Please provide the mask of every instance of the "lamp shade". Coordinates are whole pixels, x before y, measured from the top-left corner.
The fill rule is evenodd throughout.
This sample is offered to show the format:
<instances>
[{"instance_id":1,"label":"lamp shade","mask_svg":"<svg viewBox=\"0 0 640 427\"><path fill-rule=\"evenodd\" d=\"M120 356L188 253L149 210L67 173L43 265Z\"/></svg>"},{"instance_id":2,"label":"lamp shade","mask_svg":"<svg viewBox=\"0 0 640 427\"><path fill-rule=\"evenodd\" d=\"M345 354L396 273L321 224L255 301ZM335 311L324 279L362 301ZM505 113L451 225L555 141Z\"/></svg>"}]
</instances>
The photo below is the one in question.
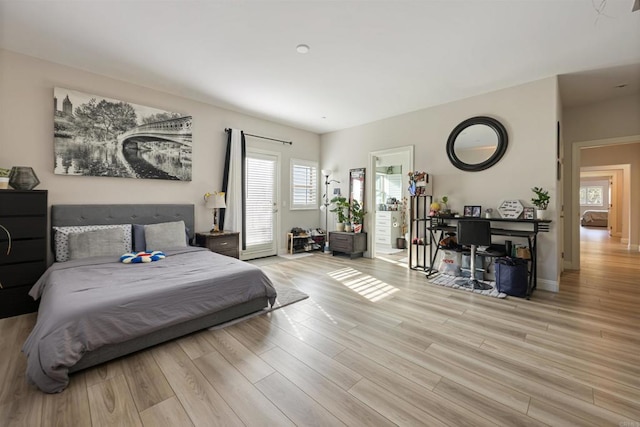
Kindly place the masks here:
<instances>
[{"instance_id":1,"label":"lamp shade","mask_svg":"<svg viewBox=\"0 0 640 427\"><path fill-rule=\"evenodd\" d=\"M321 171L321 172L323 175L328 177L329 176L332 174L332 170L328 169L324 169L322 170Z\"/></svg>"},{"instance_id":2,"label":"lamp shade","mask_svg":"<svg viewBox=\"0 0 640 427\"><path fill-rule=\"evenodd\" d=\"M209 195L206 199L206 208L211 209L226 208L225 197L225 192L214 192Z\"/></svg>"}]
</instances>

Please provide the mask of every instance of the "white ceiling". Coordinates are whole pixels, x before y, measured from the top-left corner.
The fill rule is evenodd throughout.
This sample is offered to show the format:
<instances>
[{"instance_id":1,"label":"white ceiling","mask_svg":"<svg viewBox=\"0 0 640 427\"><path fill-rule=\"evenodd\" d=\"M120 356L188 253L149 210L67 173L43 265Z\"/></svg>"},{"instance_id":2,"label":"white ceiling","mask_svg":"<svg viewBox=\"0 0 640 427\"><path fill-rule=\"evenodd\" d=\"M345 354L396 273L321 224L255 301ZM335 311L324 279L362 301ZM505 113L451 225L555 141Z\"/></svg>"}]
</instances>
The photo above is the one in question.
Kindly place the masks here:
<instances>
[{"instance_id":1,"label":"white ceiling","mask_svg":"<svg viewBox=\"0 0 640 427\"><path fill-rule=\"evenodd\" d=\"M0 47L10 50L176 94L319 133L341 129L558 74L563 76L563 102L569 106L612 96L611 90L590 94L594 79L572 85L573 77L589 70L640 64L640 12L631 12L633 0L409 1L110 1L4 0L0 2ZM306 43L312 48L306 56L296 53L296 44ZM637 82L613 95L639 91ZM598 79L604 90L610 84Z\"/></svg>"}]
</instances>

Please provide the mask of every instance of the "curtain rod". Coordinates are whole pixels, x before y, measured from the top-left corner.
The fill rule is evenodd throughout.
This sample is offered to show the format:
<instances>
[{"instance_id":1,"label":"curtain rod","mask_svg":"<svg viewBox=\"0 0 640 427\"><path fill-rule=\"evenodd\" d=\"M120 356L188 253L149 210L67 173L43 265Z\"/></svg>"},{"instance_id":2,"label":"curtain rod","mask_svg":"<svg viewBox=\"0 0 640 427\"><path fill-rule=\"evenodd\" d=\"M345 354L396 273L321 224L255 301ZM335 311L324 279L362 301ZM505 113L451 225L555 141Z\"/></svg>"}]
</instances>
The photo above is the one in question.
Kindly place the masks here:
<instances>
[{"instance_id":1,"label":"curtain rod","mask_svg":"<svg viewBox=\"0 0 640 427\"><path fill-rule=\"evenodd\" d=\"M292 141L288 141L261 136L244 132L244 135L259 138L276 142L280 142L280 143L292 145L293 143ZM225 132L228 132L232 130L231 128L225 128Z\"/></svg>"}]
</instances>

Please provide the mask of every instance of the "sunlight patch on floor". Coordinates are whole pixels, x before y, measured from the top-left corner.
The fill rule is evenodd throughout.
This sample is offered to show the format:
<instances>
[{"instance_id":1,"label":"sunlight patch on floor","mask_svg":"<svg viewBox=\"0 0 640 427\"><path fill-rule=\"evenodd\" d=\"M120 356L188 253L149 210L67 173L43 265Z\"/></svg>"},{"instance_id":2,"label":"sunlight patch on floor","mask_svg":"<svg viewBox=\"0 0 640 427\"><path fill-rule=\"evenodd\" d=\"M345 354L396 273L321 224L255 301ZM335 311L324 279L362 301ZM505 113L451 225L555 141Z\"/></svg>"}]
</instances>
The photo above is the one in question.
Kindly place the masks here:
<instances>
[{"instance_id":1,"label":"sunlight patch on floor","mask_svg":"<svg viewBox=\"0 0 640 427\"><path fill-rule=\"evenodd\" d=\"M340 282L351 290L373 302L377 302L398 291L399 289L380 280L372 276L363 273L351 267L349 267L326 273L332 278Z\"/></svg>"},{"instance_id":2,"label":"sunlight patch on floor","mask_svg":"<svg viewBox=\"0 0 640 427\"><path fill-rule=\"evenodd\" d=\"M304 341L304 337L297 326L297 322L294 321L289 315L286 310L288 309L284 308L281 308L278 310L280 315L281 314L282 314L291 326L296 337L302 341Z\"/></svg>"},{"instance_id":3,"label":"sunlight patch on floor","mask_svg":"<svg viewBox=\"0 0 640 427\"><path fill-rule=\"evenodd\" d=\"M384 257L385 256L376 255L376 259L391 263L398 266L408 269L408 264L406 259L404 260L396 260Z\"/></svg>"},{"instance_id":4,"label":"sunlight patch on floor","mask_svg":"<svg viewBox=\"0 0 640 427\"><path fill-rule=\"evenodd\" d=\"M328 318L333 324L338 325L338 323L321 305L311 298L309 298L309 301L314 304L316 308Z\"/></svg>"}]
</instances>

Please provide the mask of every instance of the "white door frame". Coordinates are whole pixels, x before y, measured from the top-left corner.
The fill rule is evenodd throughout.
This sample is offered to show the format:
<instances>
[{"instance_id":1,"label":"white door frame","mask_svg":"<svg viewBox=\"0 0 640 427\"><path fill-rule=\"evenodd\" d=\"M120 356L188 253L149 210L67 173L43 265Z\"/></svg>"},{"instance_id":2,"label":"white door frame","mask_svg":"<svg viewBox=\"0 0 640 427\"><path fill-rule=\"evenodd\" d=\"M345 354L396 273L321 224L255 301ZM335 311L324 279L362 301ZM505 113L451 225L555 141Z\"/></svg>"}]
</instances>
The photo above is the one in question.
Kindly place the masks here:
<instances>
[{"instance_id":1,"label":"white door frame","mask_svg":"<svg viewBox=\"0 0 640 427\"><path fill-rule=\"evenodd\" d=\"M623 173L624 175L624 170L617 168L621 165L608 165L604 166L581 167L580 177L581 181L586 178L595 178L599 177L606 178L609 182L610 194L607 209L609 212L609 218L616 218L618 208L622 209L622 206L618 207L617 203L618 193L618 172ZM621 237L622 229L619 229L617 225L617 220L610 220L608 222L608 228L611 236L616 237ZM627 219L623 214L623 225Z\"/></svg>"},{"instance_id":2,"label":"white door frame","mask_svg":"<svg viewBox=\"0 0 640 427\"><path fill-rule=\"evenodd\" d=\"M261 149L247 146L246 150L247 158L252 153L272 156L276 158L274 184L275 195L274 206L275 211L274 232L275 255L278 255L280 250L280 241L281 217L279 209L281 205L280 201L281 197L280 193L281 173L281 154L280 152ZM250 253L249 256L242 256L244 253L240 256L242 260L255 258L263 256L270 256L271 254L260 255L259 253Z\"/></svg>"},{"instance_id":3,"label":"white door frame","mask_svg":"<svg viewBox=\"0 0 640 427\"><path fill-rule=\"evenodd\" d=\"M408 172L414 170L414 146L410 145L388 149L375 151L369 153L369 173L370 177L366 179L365 188L366 186L366 203L368 215L367 224L369 256L372 258L376 258L375 241L375 227L376 221L375 214L376 210L375 201L375 182L376 158L390 155L401 154L409 155L409 171L401 171L405 177ZM409 212L405 212L408 217ZM407 221L411 220L407 217ZM408 177L407 184L408 186Z\"/></svg>"},{"instance_id":4,"label":"white door frame","mask_svg":"<svg viewBox=\"0 0 640 427\"><path fill-rule=\"evenodd\" d=\"M572 146L571 191L570 198L572 209L572 214L568 221L568 225L571 230L571 237L572 259L567 268L578 270L580 269L580 225L578 217L576 214L579 210L579 192L581 159L580 152L582 148L602 146L606 146L636 143L640 141L640 135L626 137L612 138L597 140L572 142ZM630 164L629 168L624 174L624 198L630 199ZM631 233L631 222L629 222L629 230ZM631 213L624 212L623 216ZM565 216L565 221L567 220L567 216Z\"/></svg>"}]
</instances>

